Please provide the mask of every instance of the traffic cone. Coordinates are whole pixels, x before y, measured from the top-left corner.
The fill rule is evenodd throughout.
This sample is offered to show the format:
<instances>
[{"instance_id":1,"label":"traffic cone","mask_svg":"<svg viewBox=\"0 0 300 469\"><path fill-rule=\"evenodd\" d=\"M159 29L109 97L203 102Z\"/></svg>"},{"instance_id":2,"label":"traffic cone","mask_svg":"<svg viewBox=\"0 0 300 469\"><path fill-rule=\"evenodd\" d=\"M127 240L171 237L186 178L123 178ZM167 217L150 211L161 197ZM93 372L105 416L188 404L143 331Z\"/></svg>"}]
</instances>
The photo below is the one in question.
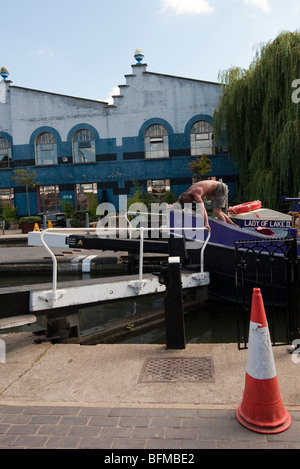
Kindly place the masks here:
<instances>
[{"instance_id":1,"label":"traffic cone","mask_svg":"<svg viewBox=\"0 0 300 469\"><path fill-rule=\"evenodd\" d=\"M40 229L38 223L35 223L34 226L34 231L40 231Z\"/></svg>"},{"instance_id":2,"label":"traffic cone","mask_svg":"<svg viewBox=\"0 0 300 469\"><path fill-rule=\"evenodd\" d=\"M49 228L53 228L51 220L49 220L48 223L47 227Z\"/></svg>"},{"instance_id":3,"label":"traffic cone","mask_svg":"<svg viewBox=\"0 0 300 469\"><path fill-rule=\"evenodd\" d=\"M258 287L253 289L248 346L248 352L246 369L245 388L242 402L236 411L237 420L245 427L255 432L268 434L273 433L279 433L288 429L291 424L291 416L284 407L281 398L273 354L269 331L261 291Z\"/></svg>"}]
</instances>

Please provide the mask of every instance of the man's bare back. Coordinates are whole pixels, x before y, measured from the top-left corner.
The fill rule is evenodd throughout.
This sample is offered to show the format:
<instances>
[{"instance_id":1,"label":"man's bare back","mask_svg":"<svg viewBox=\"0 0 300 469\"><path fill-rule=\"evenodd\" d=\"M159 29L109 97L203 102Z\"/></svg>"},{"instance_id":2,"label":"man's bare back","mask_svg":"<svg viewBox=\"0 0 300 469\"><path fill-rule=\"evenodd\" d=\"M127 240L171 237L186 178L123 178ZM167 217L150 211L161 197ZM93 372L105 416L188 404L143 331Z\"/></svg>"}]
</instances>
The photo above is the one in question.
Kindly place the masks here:
<instances>
[{"instance_id":1,"label":"man's bare back","mask_svg":"<svg viewBox=\"0 0 300 469\"><path fill-rule=\"evenodd\" d=\"M187 190L187 193L190 194L195 202L202 203L202 199L203 197L210 196L215 192L219 183L217 181L213 180L205 180L194 184ZM201 200L196 200L200 198Z\"/></svg>"},{"instance_id":2,"label":"man's bare back","mask_svg":"<svg viewBox=\"0 0 300 469\"><path fill-rule=\"evenodd\" d=\"M222 203L220 198L216 199L214 205L213 212L218 219L228 224L235 225L228 216L224 213L222 211L223 204L225 199L224 198L228 192L228 189L226 185L218 181L212 180L204 180L199 182L192 185L187 191L180 195L178 201L181 205L190 203L194 202L199 204L203 204L204 210L204 220L206 228L209 230L209 225L207 213L204 205L203 198L207 196L211 196L215 197L217 191L220 187L223 192ZM220 205L216 204L220 203Z\"/></svg>"}]
</instances>

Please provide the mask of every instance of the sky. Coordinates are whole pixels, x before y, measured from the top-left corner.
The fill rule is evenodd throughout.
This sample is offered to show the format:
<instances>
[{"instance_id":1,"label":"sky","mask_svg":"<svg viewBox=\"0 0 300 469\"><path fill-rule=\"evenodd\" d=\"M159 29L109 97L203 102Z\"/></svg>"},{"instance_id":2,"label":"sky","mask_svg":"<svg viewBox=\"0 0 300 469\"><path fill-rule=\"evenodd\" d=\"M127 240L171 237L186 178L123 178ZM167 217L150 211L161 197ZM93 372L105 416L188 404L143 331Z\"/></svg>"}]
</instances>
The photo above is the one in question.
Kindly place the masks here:
<instances>
[{"instance_id":1,"label":"sky","mask_svg":"<svg viewBox=\"0 0 300 469\"><path fill-rule=\"evenodd\" d=\"M214 82L218 82L219 72L234 66L248 69L259 45L273 40L283 31L297 31L300 27L300 0L50 0L15 0L10 2L2 2L1 17L0 65L8 68L13 85L22 87L95 100L105 101L118 92L118 85L126 84L125 75L132 73L131 65L135 64L134 53L137 48L142 48L147 71Z\"/></svg>"}]
</instances>

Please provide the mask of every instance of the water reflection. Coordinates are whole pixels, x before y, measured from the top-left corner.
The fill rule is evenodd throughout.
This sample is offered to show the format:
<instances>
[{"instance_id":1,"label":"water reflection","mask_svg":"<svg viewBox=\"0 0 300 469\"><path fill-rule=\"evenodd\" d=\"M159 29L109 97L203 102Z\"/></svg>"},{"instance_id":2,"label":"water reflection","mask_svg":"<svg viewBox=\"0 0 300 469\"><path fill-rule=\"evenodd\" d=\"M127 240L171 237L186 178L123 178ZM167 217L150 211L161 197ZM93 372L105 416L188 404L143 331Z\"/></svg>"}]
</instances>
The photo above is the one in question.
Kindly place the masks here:
<instances>
[{"instance_id":1,"label":"water reflection","mask_svg":"<svg viewBox=\"0 0 300 469\"><path fill-rule=\"evenodd\" d=\"M82 308L80 310L80 316L81 320L80 327L83 330L93 327L97 327L97 330L103 330L109 327L121 319L128 319L128 329L132 331L132 336L123 340L118 340L118 343L139 344L157 344L166 343L165 334L165 326L157 327L150 331L136 335L134 329L136 320L141 318L149 312L161 310L164 313L164 293L146 298L141 297L135 300L131 299L119 302ZM233 343L237 341L236 324L236 308L234 304L210 299L204 304L200 304L189 309L187 314L185 314L185 323L186 343Z\"/></svg>"},{"instance_id":2,"label":"water reflection","mask_svg":"<svg viewBox=\"0 0 300 469\"><path fill-rule=\"evenodd\" d=\"M52 272L42 272L42 271L37 274L29 270L28 274L21 272L15 272L11 275L0 271L0 288L14 287L15 286L30 285L42 283L52 283ZM58 282L70 282L78 280L88 280L92 278L99 278L102 276L98 273L90 273L72 272L68 273L64 272L58 272L58 276L57 278ZM107 276L107 274L103 274L103 277ZM114 275L111 273L110 277Z\"/></svg>"},{"instance_id":3,"label":"water reflection","mask_svg":"<svg viewBox=\"0 0 300 469\"><path fill-rule=\"evenodd\" d=\"M163 308L163 294L156 295L152 295L148 297L143 297L125 300L92 306L87 306L79 309L80 315L80 329L84 330L92 327L96 327L100 325L108 327L112 325L115 322L120 320L127 319L129 323L144 316L148 313L155 310L159 310Z\"/></svg>"}]
</instances>

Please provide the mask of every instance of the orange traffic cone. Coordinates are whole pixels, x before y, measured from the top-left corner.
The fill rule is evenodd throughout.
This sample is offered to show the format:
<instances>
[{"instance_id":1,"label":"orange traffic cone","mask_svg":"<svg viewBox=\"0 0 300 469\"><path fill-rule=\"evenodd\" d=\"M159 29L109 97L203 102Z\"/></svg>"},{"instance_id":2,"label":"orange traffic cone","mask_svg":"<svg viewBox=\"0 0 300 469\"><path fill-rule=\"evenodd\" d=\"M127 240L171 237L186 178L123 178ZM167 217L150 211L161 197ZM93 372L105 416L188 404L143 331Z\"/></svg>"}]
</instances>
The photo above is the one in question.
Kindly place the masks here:
<instances>
[{"instance_id":1,"label":"orange traffic cone","mask_svg":"<svg viewBox=\"0 0 300 469\"><path fill-rule=\"evenodd\" d=\"M241 404L236 411L237 420L245 427L253 431L260 433L278 433L287 430L291 423L291 417L284 407L281 398L275 366L268 326L260 288L254 288L253 291L249 334L245 384L243 399Z\"/></svg>"}]
</instances>

